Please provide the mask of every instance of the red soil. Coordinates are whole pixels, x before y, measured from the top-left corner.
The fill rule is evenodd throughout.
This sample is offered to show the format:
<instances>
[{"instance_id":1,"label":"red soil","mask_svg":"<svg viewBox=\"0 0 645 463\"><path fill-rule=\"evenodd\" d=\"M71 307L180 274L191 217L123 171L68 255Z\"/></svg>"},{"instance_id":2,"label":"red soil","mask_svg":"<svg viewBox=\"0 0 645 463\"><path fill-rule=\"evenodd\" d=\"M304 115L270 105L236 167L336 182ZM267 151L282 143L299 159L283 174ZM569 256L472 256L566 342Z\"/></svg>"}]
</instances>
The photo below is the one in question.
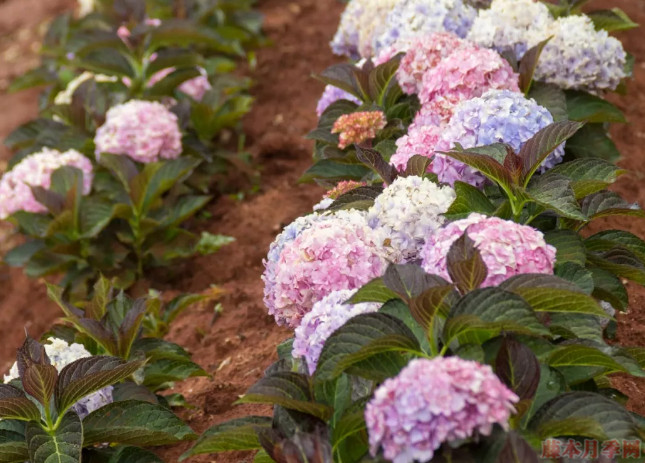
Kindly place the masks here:
<instances>
[{"instance_id":1,"label":"red soil","mask_svg":"<svg viewBox=\"0 0 645 463\"><path fill-rule=\"evenodd\" d=\"M201 432L213 424L249 413L267 413L264 407L231 405L262 373L275 359L275 346L290 335L288 331L277 327L265 311L262 301L262 261L272 240L282 227L309 210L320 197L321 190L313 186L298 186L295 181L311 162L311 144L302 136L316 124L315 105L323 86L309 76L335 62L327 45L337 25L342 5L336 0L263 0L258 6L266 14L266 31L275 45L259 52L257 68L254 72L256 105L245 121L249 149L262 169L262 190L240 202L224 196L209 207L212 218L200 225L207 231L232 235L238 240L215 255L193 259L175 268L153 276L148 284L170 296L180 292L204 292L214 283L228 291L222 299L223 313L214 319L212 305L191 308L175 323L169 338L189 349L196 361L213 374L213 379L200 378L188 380L176 387L196 408L183 412L183 416L196 431ZM16 348L22 342L24 325L33 336L42 333L59 314L55 306L47 300L41 283L29 280L18 270L0 267L0 372L10 366ZM645 188L641 187L645 172L640 146L645 140L645 46L640 29L620 34L627 50L636 55L635 79L631 82L628 96L613 99L626 113L631 124L614 127L613 135L624 157L620 164L631 172L615 186L627 199L645 204ZM29 0L30 8L25 7L26 0L7 0L0 5L0 55L4 64L6 52L18 42L11 37L36 37L37 24L71 2L64 0ZM25 69L14 62L0 68L0 107L10 109L0 112L0 137L4 138L10 130L36 114L36 91L6 96L6 80ZM645 290L630 284L631 308L627 314L619 315L619 340L626 345L645 345ZM645 380L617 379L617 386L631 397L630 407L645 415ZM645 3L632 0L602 0L593 3L594 7L621 7L636 21L645 24ZM238 453L195 457L188 461L226 463L249 461L248 454ZM621 226L645 238L644 222L627 219L609 221L593 229ZM188 445L161 450L166 461L173 461ZM21 61L33 63L34 55L28 43L20 49Z\"/></svg>"}]
</instances>

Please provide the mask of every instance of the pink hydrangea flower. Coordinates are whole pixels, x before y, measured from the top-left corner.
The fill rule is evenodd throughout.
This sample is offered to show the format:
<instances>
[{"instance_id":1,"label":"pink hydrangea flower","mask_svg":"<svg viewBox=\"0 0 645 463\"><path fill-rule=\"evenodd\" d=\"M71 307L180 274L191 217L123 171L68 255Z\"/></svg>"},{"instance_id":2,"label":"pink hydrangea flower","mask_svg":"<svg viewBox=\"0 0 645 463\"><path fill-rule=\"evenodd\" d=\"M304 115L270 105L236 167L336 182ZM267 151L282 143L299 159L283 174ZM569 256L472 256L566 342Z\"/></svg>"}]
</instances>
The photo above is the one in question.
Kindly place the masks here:
<instances>
[{"instance_id":1,"label":"pink hydrangea flower","mask_svg":"<svg viewBox=\"0 0 645 463\"><path fill-rule=\"evenodd\" d=\"M175 159L182 153L182 135L178 123L177 116L160 103L140 100L132 100L126 103L115 106L108 110L105 123L98 129L95 137L96 155L103 153L126 155L136 161L144 163L156 162L160 159Z\"/></svg>"},{"instance_id":2,"label":"pink hydrangea flower","mask_svg":"<svg viewBox=\"0 0 645 463\"><path fill-rule=\"evenodd\" d=\"M519 76L513 70L508 62L493 50L479 48L473 45L460 48L441 61L433 68L427 71L423 76L422 85L419 95L422 104L427 106L429 111L433 111L444 121L449 120L453 113L454 107L460 102L481 96L487 91L493 89L508 90L519 92Z\"/></svg>"},{"instance_id":3,"label":"pink hydrangea flower","mask_svg":"<svg viewBox=\"0 0 645 463\"><path fill-rule=\"evenodd\" d=\"M441 137L443 129L445 125L434 111L434 109L423 105L415 117L413 122L408 129L408 133L396 140L397 149L395 153L391 156L390 161L399 171L404 171L410 158L416 155L424 156L429 158L434 155L435 148Z\"/></svg>"},{"instance_id":4,"label":"pink hydrangea flower","mask_svg":"<svg viewBox=\"0 0 645 463\"><path fill-rule=\"evenodd\" d=\"M421 92L423 85L423 76L431 69L437 66L446 57L463 47L469 46L474 47L470 42L464 40L453 34L445 32L440 32L425 36L413 39L406 47L407 51L405 55L402 59L397 74L398 82L405 93L412 94Z\"/></svg>"},{"instance_id":5,"label":"pink hydrangea flower","mask_svg":"<svg viewBox=\"0 0 645 463\"><path fill-rule=\"evenodd\" d=\"M513 405L520 399L500 381L489 366L455 357L438 357L433 359L414 359L394 378L388 379L376 390L372 399L366 406L365 415L370 445L370 452L374 457L382 447L384 458L395 463L429 462L442 443L469 438L475 434L489 435L495 423L507 429L510 416L515 410Z\"/></svg>"},{"instance_id":6,"label":"pink hydrangea flower","mask_svg":"<svg viewBox=\"0 0 645 463\"><path fill-rule=\"evenodd\" d=\"M93 167L91 161L77 151L71 150L62 153L56 150L45 148L42 151L29 155L4 174L0 180L0 219L5 219L12 214L20 210L29 212L38 213L47 212L46 207L37 201L32 194L31 186L38 186L49 190L52 173L63 166L71 166L80 169L83 173L83 194L89 194L93 180Z\"/></svg>"},{"instance_id":7,"label":"pink hydrangea flower","mask_svg":"<svg viewBox=\"0 0 645 463\"><path fill-rule=\"evenodd\" d=\"M357 315L376 312L382 304L376 303L346 304L345 302L357 291L353 290L341 290L333 292L314 304L311 311L305 314L300 325L296 328L292 351L293 357L301 357L305 359L310 375L315 372L317 363L325 343L332 334L349 320Z\"/></svg>"},{"instance_id":8,"label":"pink hydrangea flower","mask_svg":"<svg viewBox=\"0 0 645 463\"><path fill-rule=\"evenodd\" d=\"M310 311L314 304L332 291L358 288L372 279L383 274L387 266L382 248L383 241L380 234L369 227L363 212L353 211L339 211L325 220L315 222L298 234L293 241L285 243L275 264L271 266L271 274L265 274L265 302L269 311L276 319L277 323L295 328L306 313Z\"/></svg>"},{"instance_id":9,"label":"pink hydrangea flower","mask_svg":"<svg viewBox=\"0 0 645 463\"><path fill-rule=\"evenodd\" d=\"M422 266L426 272L438 275L450 281L447 269L447 255L452 244L466 232L479 250L489 272L482 286L495 286L516 275L528 273L552 274L557 250L546 243L541 232L531 227L494 217L489 217L473 212L468 218L452 222L427 238L425 246L421 252Z\"/></svg>"},{"instance_id":10,"label":"pink hydrangea flower","mask_svg":"<svg viewBox=\"0 0 645 463\"><path fill-rule=\"evenodd\" d=\"M352 144L358 144L374 138L387 124L387 120L383 111L369 111L365 112L357 112L343 115L337 119L332 128L332 133L340 133L339 148L343 149Z\"/></svg>"},{"instance_id":11,"label":"pink hydrangea flower","mask_svg":"<svg viewBox=\"0 0 645 463\"><path fill-rule=\"evenodd\" d=\"M206 70L202 68L198 68L200 75L182 82L177 88L182 92L189 96L196 101L201 101L206 93L207 92L212 89ZM151 76L147 83L147 87L151 87L175 71L175 67L171 67L160 71Z\"/></svg>"},{"instance_id":12,"label":"pink hydrangea flower","mask_svg":"<svg viewBox=\"0 0 645 463\"><path fill-rule=\"evenodd\" d=\"M333 188L326 193L324 197L330 198L334 200L343 195L357 188L362 187L368 184L365 182L361 182L350 180L348 181L341 181Z\"/></svg>"}]
</instances>

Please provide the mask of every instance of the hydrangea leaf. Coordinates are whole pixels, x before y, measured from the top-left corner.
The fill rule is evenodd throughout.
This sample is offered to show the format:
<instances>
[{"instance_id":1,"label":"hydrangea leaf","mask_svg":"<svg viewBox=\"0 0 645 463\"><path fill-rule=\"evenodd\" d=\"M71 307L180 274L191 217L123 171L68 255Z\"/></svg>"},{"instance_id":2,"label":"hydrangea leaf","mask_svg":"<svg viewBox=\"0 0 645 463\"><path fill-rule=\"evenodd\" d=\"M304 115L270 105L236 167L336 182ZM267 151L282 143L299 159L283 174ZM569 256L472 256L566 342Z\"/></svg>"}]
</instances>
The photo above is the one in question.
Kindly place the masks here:
<instances>
[{"instance_id":1,"label":"hydrangea leaf","mask_svg":"<svg viewBox=\"0 0 645 463\"><path fill-rule=\"evenodd\" d=\"M540 365L537 358L530 348L519 342L511 337L505 337L495 359L495 372L503 382L517 394L520 399L532 399L537 391L540 379Z\"/></svg>"},{"instance_id":2,"label":"hydrangea leaf","mask_svg":"<svg viewBox=\"0 0 645 463\"><path fill-rule=\"evenodd\" d=\"M2 429L0 432L0 461L7 463L22 463L28 460L29 458L28 448L26 443L24 434L9 430Z\"/></svg>"},{"instance_id":3,"label":"hydrangea leaf","mask_svg":"<svg viewBox=\"0 0 645 463\"><path fill-rule=\"evenodd\" d=\"M556 230L545 233L544 238L546 242L556 248L556 265L562 265L570 262L584 266L586 262L586 250L581 238L578 234L570 230Z\"/></svg>"},{"instance_id":4,"label":"hydrangea leaf","mask_svg":"<svg viewBox=\"0 0 645 463\"><path fill-rule=\"evenodd\" d=\"M33 402L26 397L24 392L19 389L9 385L4 384L0 384L0 418L7 420L36 421L40 420L41 415L39 410Z\"/></svg>"},{"instance_id":5,"label":"hydrangea leaf","mask_svg":"<svg viewBox=\"0 0 645 463\"><path fill-rule=\"evenodd\" d=\"M429 288L448 285L449 283L439 276L427 274L420 266L411 264L394 264L389 266L383 277L383 281L386 287L398 295L406 301L419 295Z\"/></svg>"},{"instance_id":6,"label":"hydrangea leaf","mask_svg":"<svg viewBox=\"0 0 645 463\"><path fill-rule=\"evenodd\" d=\"M29 449L29 460L33 463L48 463L52 462L61 463L80 463L83 443L83 426L79 417L75 412L68 412L62 419L57 429L49 432L42 428L40 423L34 422L28 423L25 430L26 439Z\"/></svg>"},{"instance_id":7,"label":"hydrangea leaf","mask_svg":"<svg viewBox=\"0 0 645 463\"><path fill-rule=\"evenodd\" d=\"M548 84L540 82L534 82L531 86L528 96L536 101L539 105L548 109L553 118L554 122L564 121L568 120L567 106L566 97L564 91L557 86L552 84Z\"/></svg>"},{"instance_id":8,"label":"hydrangea leaf","mask_svg":"<svg viewBox=\"0 0 645 463\"><path fill-rule=\"evenodd\" d=\"M534 178L528 186L526 193L529 198L545 208L553 210L562 216L571 219L585 221L587 217L580 207L576 199L575 194L569 179L561 175L549 172L549 173Z\"/></svg>"},{"instance_id":9,"label":"hydrangea leaf","mask_svg":"<svg viewBox=\"0 0 645 463\"><path fill-rule=\"evenodd\" d=\"M376 278L361 287L347 302L350 304L357 304L363 302L380 302L384 303L392 299L398 299L398 294L387 287L382 278Z\"/></svg>"},{"instance_id":10,"label":"hydrangea leaf","mask_svg":"<svg viewBox=\"0 0 645 463\"><path fill-rule=\"evenodd\" d=\"M84 445L88 446L93 444L107 442L141 446L150 446L174 444L186 440L193 440L196 436L192 430L169 409L160 405L133 400L114 402L98 409L89 415L83 420L84 434Z\"/></svg>"},{"instance_id":11,"label":"hydrangea leaf","mask_svg":"<svg viewBox=\"0 0 645 463\"><path fill-rule=\"evenodd\" d=\"M519 64L519 75L520 73L519 84L520 89L525 95L529 93L533 80L533 76L543 49L551 39L550 37L531 48L525 53Z\"/></svg>"},{"instance_id":12,"label":"hydrangea leaf","mask_svg":"<svg viewBox=\"0 0 645 463\"><path fill-rule=\"evenodd\" d=\"M463 233L451 246L446 257L447 263L447 269L451 279L455 284L458 290L463 294L478 288L485 280L488 274L487 268L479 251L476 247L474 241L468 237L467 233Z\"/></svg>"},{"instance_id":13,"label":"hydrangea leaf","mask_svg":"<svg viewBox=\"0 0 645 463\"><path fill-rule=\"evenodd\" d=\"M604 10L596 10L586 13L594 23L596 29L602 29L611 32L621 30L626 30L638 27L640 26L630 19L628 15L624 11L616 7L615 8Z\"/></svg>"},{"instance_id":14,"label":"hydrangea leaf","mask_svg":"<svg viewBox=\"0 0 645 463\"><path fill-rule=\"evenodd\" d=\"M617 162L622 157L614 142L612 141L603 124L587 124L572 137L568 141L565 148L568 153L576 158L600 158L613 163Z\"/></svg>"},{"instance_id":15,"label":"hydrangea leaf","mask_svg":"<svg viewBox=\"0 0 645 463\"><path fill-rule=\"evenodd\" d=\"M626 119L622 112L613 104L601 98L585 92L577 91L566 91L568 116L571 121L579 121L591 123L625 123Z\"/></svg>"}]
</instances>

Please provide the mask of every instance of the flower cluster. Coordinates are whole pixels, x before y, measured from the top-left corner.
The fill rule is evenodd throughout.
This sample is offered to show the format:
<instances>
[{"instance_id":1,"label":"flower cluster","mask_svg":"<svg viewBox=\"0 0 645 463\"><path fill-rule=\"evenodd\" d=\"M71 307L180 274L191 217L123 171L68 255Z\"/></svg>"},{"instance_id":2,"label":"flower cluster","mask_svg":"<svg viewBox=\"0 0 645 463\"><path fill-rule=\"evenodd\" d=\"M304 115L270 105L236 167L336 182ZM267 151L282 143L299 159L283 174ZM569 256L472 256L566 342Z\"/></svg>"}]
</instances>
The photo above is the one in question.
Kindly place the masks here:
<instances>
[{"instance_id":1,"label":"flower cluster","mask_svg":"<svg viewBox=\"0 0 645 463\"><path fill-rule=\"evenodd\" d=\"M421 91L419 97L423 105L427 105L429 109L436 112L445 122L451 117L455 106L460 102L481 96L487 91L492 89L507 90L519 92L519 76L513 70L509 63L497 53L492 50L464 46L442 60L433 68L424 74Z\"/></svg>"},{"instance_id":2,"label":"flower cluster","mask_svg":"<svg viewBox=\"0 0 645 463\"><path fill-rule=\"evenodd\" d=\"M376 56L383 50L393 45L398 41L412 39L416 37L426 36L435 32L451 32L460 37L466 36L476 15L476 10L461 0L399 0L396 5L389 13L382 28L382 32L374 37L373 51Z\"/></svg>"},{"instance_id":3,"label":"flower cluster","mask_svg":"<svg viewBox=\"0 0 645 463\"><path fill-rule=\"evenodd\" d=\"M606 30L596 30L590 18L586 16L569 16L560 18L553 22L546 35L554 37L546 45L540 57L535 74L535 79L554 84L562 88L583 90L593 93L616 89L623 78L627 76L625 70L626 54L620 41L608 35Z\"/></svg>"},{"instance_id":4,"label":"flower cluster","mask_svg":"<svg viewBox=\"0 0 645 463\"><path fill-rule=\"evenodd\" d=\"M310 375L316 370L317 363L323 348L324 344L331 334L346 323L350 319L361 314L375 312L379 309L381 304L375 303L345 304L345 302L354 294L356 290L341 290L332 292L314 304L310 312L304 315L300 324L295 330L295 335L292 352L293 357L301 357L305 359Z\"/></svg>"},{"instance_id":5,"label":"flower cluster","mask_svg":"<svg viewBox=\"0 0 645 463\"><path fill-rule=\"evenodd\" d=\"M488 274L482 286L495 286L515 275L529 273L552 274L555 261L556 249L545 242L543 234L534 228L498 218L473 213L467 218L453 222L426 238L426 243L421 253L423 267L426 272L450 279L447 269L447 256L452 244L466 232L479 251L488 270Z\"/></svg>"},{"instance_id":6,"label":"flower cluster","mask_svg":"<svg viewBox=\"0 0 645 463\"><path fill-rule=\"evenodd\" d=\"M403 91L408 94L420 93L422 89L422 85L423 77L427 71L438 65L440 61L462 47L466 46L468 42L451 33L439 32L424 36L418 37L401 46L400 50L406 50L405 56L402 59L397 74L397 79Z\"/></svg>"},{"instance_id":7,"label":"flower cluster","mask_svg":"<svg viewBox=\"0 0 645 463\"><path fill-rule=\"evenodd\" d=\"M399 171L404 171L410 158L416 155L421 155L429 158L434 156L434 150L441 137L443 128L437 115L428 108L422 107L416 116L413 122L408 129L408 133L396 140L397 151L391 156L390 161Z\"/></svg>"},{"instance_id":8,"label":"flower cluster","mask_svg":"<svg viewBox=\"0 0 645 463\"><path fill-rule=\"evenodd\" d=\"M523 94L504 90L490 90L481 97L465 101L457 106L449 123L442 129L440 138L435 148L436 151L446 151L452 149L457 142L465 149L497 143L506 143L518 152L527 140L531 138L542 129L553 123L553 117L547 109L539 105L532 99L525 98ZM481 184L484 180L483 176L465 165L441 154L436 154L432 166L432 171L438 175L441 181L453 184L456 179L475 185ZM552 167L561 161L564 155L564 145L553 151L544 161L541 167L542 171Z\"/></svg>"},{"instance_id":9,"label":"flower cluster","mask_svg":"<svg viewBox=\"0 0 645 463\"><path fill-rule=\"evenodd\" d=\"M308 312L315 303L334 290L358 288L372 279L382 275L386 267L386 262L382 249L383 241L378 234L367 225L364 213L353 211L339 211L320 220L316 220L297 234L299 226L290 230L287 236L278 238L284 245L277 244L272 248L273 254L269 256L269 262L273 260L273 265L267 265L263 278L265 282L265 304L278 323L296 327L304 314ZM297 232L292 242L287 238ZM281 246L281 251L275 260L275 255Z\"/></svg>"},{"instance_id":10,"label":"flower cluster","mask_svg":"<svg viewBox=\"0 0 645 463\"><path fill-rule=\"evenodd\" d=\"M66 366L79 359L93 356L82 345L75 343L69 344L65 341L57 338L50 338L49 344L44 344L45 351L51 363L59 372ZM79 400L72 408L82 419L92 412L112 402L112 386L108 386ZM13 380L19 378L19 373L17 361L11 368L8 374L4 376L4 382L8 383Z\"/></svg>"},{"instance_id":11,"label":"flower cluster","mask_svg":"<svg viewBox=\"0 0 645 463\"><path fill-rule=\"evenodd\" d=\"M126 103L115 106L108 110L105 123L97 131L95 138L96 154L107 153L122 155L126 155L138 162L147 163L153 162L163 159L175 159L182 153L182 136L178 123L178 117L161 104L156 102L132 100Z\"/></svg>"},{"instance_id":12,"label":"flower cluster","mask_svg":"<svg viewBox=\"0 0 645 463\"><path fill-rule=\"evenodd\" d=\"M361 101L357 98L351 94L339 88L332 85L327 85L325 88L323 93L317 104L316 112L319 118L323 114L326 109L333 103L342 99L348 100L357 104L360 105Z\"/></svg>"},{"instance_id":13,"label":"flower cluster","mask_svg":"<svg viewBox=\"0 0 645 463\"><path fill-rule=\"evenodd\" d=\"M412 360L395 378L388 379L375 391L373 399L366 405L365 416L369 437L371 455L375 456L382 447L385 459L398 463L429 462L442 443L468 438L476 434L489 435L495 423L508 429L508 419L514 411L513 404L519 401L518 397L503 384L493 372L490 366L454 357Z\"/></svg>"},{"instance_id":14,"label":"flower cluster","mask_svg":"<svg viewBox=\"0 0 645 463\"><path fill-rule=\"evenodd\" d=\"M51 175L58 169L65 166L75 167L83 172L83 194L89 194L93 180L93 168L90 160L75 150L70 150L62 153L56 150L45 148L42 151L29 155L4 174L0 180L0 219L5 219L12 214L18 211L24 211L36 213L46 212L46 207L35 199L30 187L41 187L47 189L51 186Z\"/></svg>"},{"instance_id":15,"label":"flower cluster","mask_svg":"<svg viewBox=\"0 0 645 463\"><path fill-rule=\"evenodd\" d=\"M391 255L390 260L395 262L408 261L417 257L425 242L426 237L430 236L443 224L445 220L442 214L446 212L456 197L455 191L449 186L440 186L425 178L414 176L396 178L376 199L374 204L368 211L368 222L371 227L385 235Z\"/></svg>"},{"instance_id":16,"label":"flower cluster","mask_svg":"<svg viewBox=\"0 0 645 463\"><path fill-rule=\"evenodd\" d=\"M373 52L372 46L375 33L380 33L389 12L400 0L352 0L348 5L342 15L339 27L331 43L332 49L334 53L355 59L372 56Z\"/></svg>"},{"instance_id":17,"label":"flower cluster","mask_svg":"<svg viewBox=\"0 0 645 463\"><path fill-rule=\"evenodd\" d=\"M352 144L358 144L374 138L387 124L387 120L383 111L368 111L364 112L358 112L342 115L337 119L332 128L332 133L339 133L339 148L343 149Z\"/></svg>"},{"instance_id":18,"label":"flower cluster","mask_svg":"<svg viewBox=\"0 0 645 463\"><path fill-rule=\"evenodd\" d=\"M482 9L475 20L467 38L482 46L495 49L500 52L513 51L518 59L523 57L528 49L548 37L547 30L553 19L547 7L542 2L534 0L494 0L489 9Z\"/></svg>"}]
</instances>

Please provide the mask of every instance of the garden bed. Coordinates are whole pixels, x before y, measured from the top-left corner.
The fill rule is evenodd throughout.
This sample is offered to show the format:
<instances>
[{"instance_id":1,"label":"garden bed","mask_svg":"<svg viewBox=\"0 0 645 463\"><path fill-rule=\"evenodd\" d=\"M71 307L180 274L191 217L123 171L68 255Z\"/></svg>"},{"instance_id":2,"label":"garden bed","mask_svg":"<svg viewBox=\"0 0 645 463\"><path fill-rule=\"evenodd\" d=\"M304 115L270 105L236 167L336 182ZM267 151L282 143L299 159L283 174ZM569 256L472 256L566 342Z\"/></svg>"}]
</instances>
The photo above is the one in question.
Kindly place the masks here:
<instances>
[{"instance_id":1,"label":"garden bed","mask_svg":"<svg viewBox=\"0 0 645 463\"><path fill-rule=\"evenodd\" d=\"M302 136L316 125L315 105L323 86L309 76L337 61L326 46L337 26L342 4L334 0L305 0L296 2L268 0L259 2L259 8L266 16L266 31L275 44L258 52L258 66L254 72L256 105L244 122L249 149L262 166L261 190L241 200L223 196L209 208L212 218L196 222L200 229L233 236L238 241L214 255L198 258L152 276L146 284L171 296L184 292L204 292L214 283L228 292L221 300L223 312L215 317L212 305L191 307L172 327L170 339L191 351L194 360L214 376L213 380L202 378L186 380L178 388L196 408L185 411L182 415L198 433L218 422L248 413L254 406L233 407L232 403L255 381L275 358L275 346L288 336L288 332L276 327L273 319L267 316L262 299L262 261L271 242L282 227L309 210L320 198L322 190L311 186L297 186L296 179L311 163L311 144ZM641 147L645 137L645 48L640 28L620 35L626 49L635 55L637 62L627 97L614 97L613 101L625 112L630 124L614 125L613 136L624 158L619 164L630 171L614 187L629 200L645 205L645 166ZM12 363L15 350L23 339L23 325L35 337L41 334L59 314L57 307L46 298L44 285L23 276L21 270L2 267L0 271L0 335L4 341L0 347L0 367L5 369ZM0 29L2 35L30 37L24 30L35 31L43 20L71 2L35 2L34 9L15 8L25 0L9 0L0 5L0 17L22 17L29 11L29 22L1 20ZM630 283L631 308L627 314L619 315L618 340L624 345L645 345L645 290ZM12 95L0 94L0 137L35 114L36 91ZM617 379L617 386L630 397L630 408L645 414L645 380ZM637 22L645 24L645 5L629 0L605 0L595 3L600 7L620 6ZM645 238L645 228L640 220L612 219L594 226L594 231L611 226L618 226ZM194 462L244 462L241 454L193 457ZM166 449L163 456L173 462L187 444L180 448ZM29 40L25 38L24 60L31 56ZM0 56L15 43L3 40ZM0 74L0 81L14 76L12 69L10 75Z\"/></svg>"}]
</instances>

